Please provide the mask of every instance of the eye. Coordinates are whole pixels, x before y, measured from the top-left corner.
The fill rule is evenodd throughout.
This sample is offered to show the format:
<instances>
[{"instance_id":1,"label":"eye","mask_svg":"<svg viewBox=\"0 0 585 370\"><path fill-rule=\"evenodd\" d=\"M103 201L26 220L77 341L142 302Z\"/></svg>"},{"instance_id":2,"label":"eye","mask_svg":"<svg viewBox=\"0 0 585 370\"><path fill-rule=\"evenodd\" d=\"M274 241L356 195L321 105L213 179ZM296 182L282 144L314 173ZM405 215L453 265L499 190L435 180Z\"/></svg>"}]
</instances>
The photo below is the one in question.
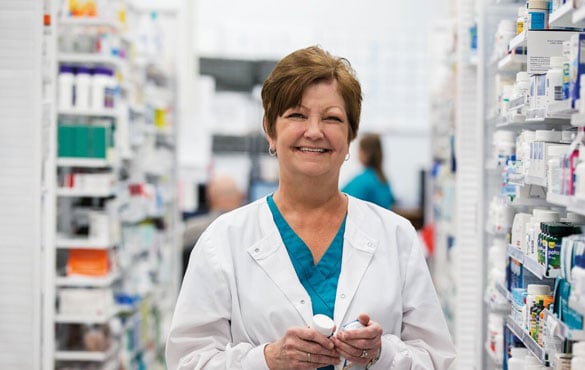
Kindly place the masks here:
<instances>
[{"instance_id":1,"label":"eye","mask_svg":"<svg viewBox=\"0 0 585 370\"><path fill-rule=\"evenodd\" d=\"M301 113L297 112L293 112L291 113L286 115L286 118L291 119L303 119L306 117Z\"/></svg>"},{"instance_id":2,"label":"eye","mask_svg":"<svg viewBox=\"0 0 585 370\"><path fill-rule=\"evenodd\" d=\"M343 119L337 116L328 116L324 119L327 121L332 121L340 123L344 122Z\"/></svg>"}]
</instances>

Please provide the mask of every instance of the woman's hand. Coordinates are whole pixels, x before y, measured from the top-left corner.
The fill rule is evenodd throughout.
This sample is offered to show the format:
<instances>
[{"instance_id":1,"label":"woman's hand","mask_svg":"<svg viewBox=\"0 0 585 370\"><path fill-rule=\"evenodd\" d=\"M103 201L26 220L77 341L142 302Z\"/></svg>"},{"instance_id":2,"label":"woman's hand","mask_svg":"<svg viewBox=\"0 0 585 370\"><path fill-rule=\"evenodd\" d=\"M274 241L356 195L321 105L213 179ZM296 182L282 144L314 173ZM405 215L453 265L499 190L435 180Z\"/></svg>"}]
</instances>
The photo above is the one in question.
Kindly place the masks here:
<instances>
[{"instance_id":1,"label":"woman's hand","mask_svg":"<svg viewBox=\"0 0 585 370\"><path fill-rule=\"evenodd\" d=\"M335 345L331 338L328 338L314 329L299 327L294 327L288 329L284 336L277 341L266 345L264 349L264 353L268 367L272 370L313 369L329 365L334 365L340 362L339 356L335 349Z\"/></svg>"},{"instance_id":2,"label":"woman's hand","mask_svg":"<svg viewBox=\"0 0 585 370\"><path fill-rule=\"evenodd\" d=\"M332 339L339 354L350 362L364 366L377 357L381 347L381 337L383 333L383 329L378 323L371 321L369 315L365 314L360 314L358 320L365 327L351 330L339 330Z\"/></svg>"}]
</instances>

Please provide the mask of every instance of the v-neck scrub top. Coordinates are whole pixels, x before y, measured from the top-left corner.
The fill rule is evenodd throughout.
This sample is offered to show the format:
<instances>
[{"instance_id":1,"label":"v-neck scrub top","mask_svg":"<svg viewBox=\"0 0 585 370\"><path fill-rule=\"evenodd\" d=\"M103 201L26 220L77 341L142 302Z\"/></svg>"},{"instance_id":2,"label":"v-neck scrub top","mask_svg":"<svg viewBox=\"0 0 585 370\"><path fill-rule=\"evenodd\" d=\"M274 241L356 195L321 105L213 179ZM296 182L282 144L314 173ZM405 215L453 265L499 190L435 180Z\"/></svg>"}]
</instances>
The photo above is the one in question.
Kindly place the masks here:
<instances>
[{"instance_id":1,"label":"v-neck scrub top","mask_svg":"<svg viewBox=\"0 0 585 370\"><path fill-rule=\"evenodd\" d=\"M318 263L315 266L311 251L304 241L297 235L284 218L278 209L271 194L267 199L271 211L276 225L279 231L298 277L301 283L305 288L311 299L313 314L324 314L333 319L336 292L340 272L343 246L343 237L345 230L345 216L339 229L330 245Z\"/></svg>"},{"instance_id":2,"label":"v-neck scrub top","mask_svg":"<svg viewBox=\"0 0 585 370\"><path fill-rule=\"evenodd\" d=\"M315 300L300 281L265 197L218 217L199 238L191 254L176 305L166 345L167 368L175 370L268 370L264 353L265 346L278 340L292 327L310 327L314 313L311 301ZM455 350L428 269L416 231L406 219L376 205L348 195L348 204L333 319L337 327L354 320L362 313L366 313L383 328L381 357L373 368L388 370L447 370L455 357ZM363 370L364 366L355 366L355 370Z\"/></svg>"}]
</instances>

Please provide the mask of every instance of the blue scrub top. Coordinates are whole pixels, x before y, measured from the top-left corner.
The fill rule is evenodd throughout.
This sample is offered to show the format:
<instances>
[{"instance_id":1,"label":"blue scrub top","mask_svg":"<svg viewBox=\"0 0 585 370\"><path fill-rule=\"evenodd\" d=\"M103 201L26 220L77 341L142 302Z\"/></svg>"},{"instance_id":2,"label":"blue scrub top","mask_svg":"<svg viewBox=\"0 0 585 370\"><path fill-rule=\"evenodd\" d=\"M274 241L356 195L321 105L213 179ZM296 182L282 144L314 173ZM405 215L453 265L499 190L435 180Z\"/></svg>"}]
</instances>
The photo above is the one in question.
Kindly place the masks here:
<instances>
[{"instance_id":1,"label":"blue scrub top","mask_svg":"<svg viewBox=\"0 0 585 370\"><path fill-rule=\"evenodd\" d=\"M389 183L380 181L374 169L370 168L366 168L363 172L359 174L347 183L342 189L342 191L357 198L364 200L369 201L387 209L391 209L395 202L395 200Z\"/></svg>"},{"instance_id":2,"label":"blue scrub top","mask_svg":"<svg viewBox=\"0 0 585 370\"><path fill-rule=\"evenodd\" d=\"M347 214L345 217L338 231L326 252L316 266L313 262L313 257L311 251L305 243L294 231L286 221L278 209L271 195L266 198L274 220L291 260L299 280L310 296L312 304L313 314L323 314L333 318L336 293L341 267L344 234ZM334 366L328 366L319 369L326 370L333 370Z\"/></svg>"}]
</instances>

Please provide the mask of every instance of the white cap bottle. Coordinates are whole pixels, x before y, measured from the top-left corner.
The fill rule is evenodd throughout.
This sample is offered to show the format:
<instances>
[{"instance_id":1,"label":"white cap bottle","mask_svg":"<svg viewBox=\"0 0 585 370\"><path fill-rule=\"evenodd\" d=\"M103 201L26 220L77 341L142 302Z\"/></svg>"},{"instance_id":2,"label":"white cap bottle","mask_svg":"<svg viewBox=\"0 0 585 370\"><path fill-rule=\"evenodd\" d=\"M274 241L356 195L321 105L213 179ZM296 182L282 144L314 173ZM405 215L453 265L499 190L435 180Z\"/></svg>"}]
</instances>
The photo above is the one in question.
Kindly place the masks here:
<instances>
[{"instance_id":1,"label":"white cap bottle","mask_svg":"<svg viewBox=\"0 0 585 370\"><path fill-rule=\"evenodd\" d=\"M335 325L333 320L327 316L323 314L317 314L313 316L311 328L313 328L325 336L330 337L333 333Z\"/></svg>"}]
</instances>

